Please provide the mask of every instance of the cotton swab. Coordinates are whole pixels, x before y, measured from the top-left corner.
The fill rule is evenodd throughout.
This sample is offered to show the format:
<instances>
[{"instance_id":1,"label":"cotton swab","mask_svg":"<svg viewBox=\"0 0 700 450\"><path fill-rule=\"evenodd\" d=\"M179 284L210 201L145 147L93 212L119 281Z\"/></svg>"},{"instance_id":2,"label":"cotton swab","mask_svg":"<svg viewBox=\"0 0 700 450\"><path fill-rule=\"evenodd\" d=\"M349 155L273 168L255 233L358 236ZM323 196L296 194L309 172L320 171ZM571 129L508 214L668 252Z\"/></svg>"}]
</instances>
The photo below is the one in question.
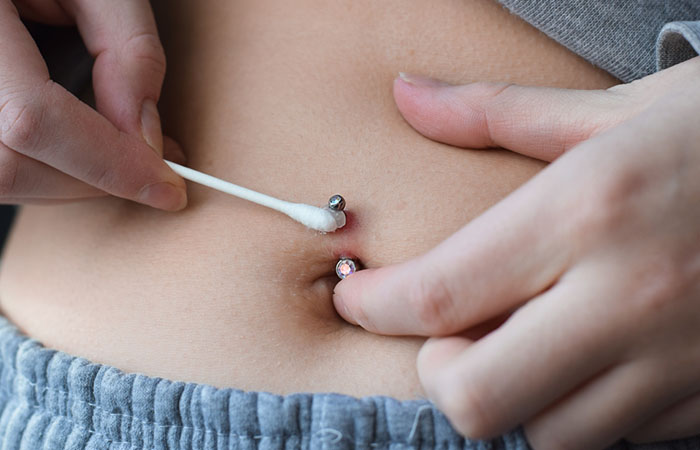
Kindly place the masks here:
<instances>
[{"instance_id":1,"label":"cotton swab","mask_svg":"<svg viewBox=\"0 0 700 450\"><path fill-rule=\"evenodd\" d=\"M189 180L272 209L281 212L308 227L321 232L332 232L344 226L346 222L345 213L341 210L333 210L329 208L322 208L300 203L294 203L281 200L225 181L212 176L166 160L165 161L172 170L184 178Z\"/></svg>"}]
</instances>

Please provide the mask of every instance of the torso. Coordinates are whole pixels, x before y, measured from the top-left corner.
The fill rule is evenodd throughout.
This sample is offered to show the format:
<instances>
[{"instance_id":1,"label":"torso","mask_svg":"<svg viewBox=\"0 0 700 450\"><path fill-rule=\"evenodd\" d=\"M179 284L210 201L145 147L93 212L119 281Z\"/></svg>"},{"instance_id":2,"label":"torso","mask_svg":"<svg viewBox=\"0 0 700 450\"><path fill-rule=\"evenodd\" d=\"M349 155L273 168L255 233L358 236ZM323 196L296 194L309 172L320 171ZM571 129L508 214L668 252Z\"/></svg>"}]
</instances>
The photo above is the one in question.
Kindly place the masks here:
<instances>
[{"instance_id":1,"label":"torso","mask_svg":"<svg viewBox=\"0 0 700 450\"><path fill-rule=\"evenodd\" d=\"M111 197L66 205L24 207L3 257L0 288L3 313L29 335L52 347L127 371L218 386L275 392L334 391L358 396L380 394L407 399L422 395L414 365L421 338L375 336L341 321L331 303L335 263L340 255L356 256L368 268L402 261L428 250L538 172L544 164L507 152L456 149L424 139L403 121L392 100L392 81L399 71L435 76L454 82L489 80L578 88L605 88L616 82L489 0L378 1L374 0L245 0L237 1L170 1L155 10L168 56L169 70L161 106L166 132L182 144L191 167L280 198L321 205L335 192L346 196L350 222L345 230L325 235L310 230L280 214L190 183L190 204L182 213L164 213Z\"/></svg>"}]
</instances>

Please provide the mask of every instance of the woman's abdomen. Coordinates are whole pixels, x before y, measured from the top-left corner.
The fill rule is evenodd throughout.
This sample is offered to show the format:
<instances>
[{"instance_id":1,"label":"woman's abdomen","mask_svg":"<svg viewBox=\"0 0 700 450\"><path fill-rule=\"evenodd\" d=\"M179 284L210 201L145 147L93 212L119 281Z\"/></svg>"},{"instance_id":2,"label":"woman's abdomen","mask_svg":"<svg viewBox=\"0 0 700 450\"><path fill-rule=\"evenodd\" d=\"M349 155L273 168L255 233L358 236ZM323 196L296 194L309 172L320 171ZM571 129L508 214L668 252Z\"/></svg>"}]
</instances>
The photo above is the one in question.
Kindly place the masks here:
<instances>
[{"instance_id":1,"label":"woman's abdomen","mask_svg":"<svg viewBox=\"0 0 700 450\"><path fill-rule=\"evenodd\" d=\"M342 255L358 258L366 268L400 262L428 250L534 175L543 164L508 152L457 149L424 139L403 121L392 100L392 80L400 70L462 83L483 80L582 88L605 88L615 81L488 0L381 1L261 0L226 2L180 0L155 6L170 65L161 106L166 133L181 142L191 167L271 195L293 201L322 205L334 193L345 195L350 222L346 228L327 236L314 232L273 211L194 185L189 185L190 204L183 213L164 213L111 197L55 207L24 207L4 255L0 284L3 312L26 333L52 347L132 372L228 387L284 393L303 391L335 391L359 396L379 393L407 399L421 394L414 363L421 338L374 336L340 321L331 304L335 261Z\"/></svg>"}]
</instances>

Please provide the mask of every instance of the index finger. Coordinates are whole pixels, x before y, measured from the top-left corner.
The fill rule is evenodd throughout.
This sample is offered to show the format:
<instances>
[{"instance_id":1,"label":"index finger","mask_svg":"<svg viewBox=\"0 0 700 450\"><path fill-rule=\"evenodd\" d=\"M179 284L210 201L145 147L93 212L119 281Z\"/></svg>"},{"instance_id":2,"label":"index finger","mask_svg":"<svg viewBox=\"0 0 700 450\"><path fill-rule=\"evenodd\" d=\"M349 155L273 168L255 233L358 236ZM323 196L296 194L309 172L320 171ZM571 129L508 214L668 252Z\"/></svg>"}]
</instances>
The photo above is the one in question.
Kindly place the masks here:
<instances>
[{"instance_id":1,"label":"index finger","mask_svg":"<svg viewBox=\"0 0 700 450\"><path fill-rule=\"evenodd\" d=\"M162 134L157 110L155 106L159 99L166 68L165 54L161 44L152 10L147 0L65 0L61 2L74 17L89 52L94 56L93 81L97 109L122 131L137 136L142 136L153 148L162 153Z\"/></svg>"},{"instance_id":2,"label":"index finger","mask_svg":"<svg viewBox=\"0 0 700 450\"><path fill-rule=\"evenodd\" d=\"M575 248L571 245L570 226L562 226L561 216L571 217L570 210L566 208L567 196L561 192L569 172L560 166L556 171L551 166L426 254L398 265L359 271L336 284L334 300L337 311L347 320L379 334L436 336L453 334L508 311L543 291L554 282L565 269Z\"/></svg>"},{"instance_id":3,"label":"index finger","mask_svg":"<svg viewBox=\"0 0 700 450\"><path fill-rule=\"evenodd\" d=\"M8 0L0 0L0 61L5 62L0 67L0 142L15 151L42 162L111 194L168 210L182 209L186 202L185 185L183 180L175 174L151 148L139 139L122 133L105 118L49 79L48 71L31 37L21 22L16 10Z\"/></svg>"}]
</instances>

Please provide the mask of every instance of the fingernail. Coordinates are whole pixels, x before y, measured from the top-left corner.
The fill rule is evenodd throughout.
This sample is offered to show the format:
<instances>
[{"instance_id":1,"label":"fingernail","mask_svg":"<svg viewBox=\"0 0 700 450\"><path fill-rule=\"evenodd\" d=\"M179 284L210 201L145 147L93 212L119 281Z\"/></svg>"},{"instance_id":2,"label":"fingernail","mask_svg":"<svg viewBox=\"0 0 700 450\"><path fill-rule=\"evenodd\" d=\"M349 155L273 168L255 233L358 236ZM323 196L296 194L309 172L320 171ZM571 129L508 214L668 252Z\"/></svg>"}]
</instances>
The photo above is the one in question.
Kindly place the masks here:
<instances>
[{"instance_id":1,"label":"fingernail","mask_svg":"<svg viewBox=\"0 0 700 450\"><path fill-rule=\"evenodd\" d=\"M138 196L138 201L156 208L169 211L178 211L184 208L187 204L187 199L186 192L181 188L167 182L158 182L146 186L142 188Z\"/></svg>"},{"instance_id":2,"label":"fingernail","mask_svg":"<svg viewBox=\"0 0 700 450\"><path fill-rule=\"evenodd\" d=\"M160 118L156 104L152 99L147 99L143 102L141 116L142 135L147 144L155 150L158 155L162 157L163 153L163 138Z\"/></svg>"},{"instance_id":3,"label":"fingernail","mask_svg":"<svg viewBox=\"0 0 700 450\"><path fill-rule=\"evenodd\" d=\"M406 72L399 72L399 78L406 83L416 86L421 87L442 87L451 86L450 84L440 80L419 75L404 73Z\"/></svg>"}]
</instances>

